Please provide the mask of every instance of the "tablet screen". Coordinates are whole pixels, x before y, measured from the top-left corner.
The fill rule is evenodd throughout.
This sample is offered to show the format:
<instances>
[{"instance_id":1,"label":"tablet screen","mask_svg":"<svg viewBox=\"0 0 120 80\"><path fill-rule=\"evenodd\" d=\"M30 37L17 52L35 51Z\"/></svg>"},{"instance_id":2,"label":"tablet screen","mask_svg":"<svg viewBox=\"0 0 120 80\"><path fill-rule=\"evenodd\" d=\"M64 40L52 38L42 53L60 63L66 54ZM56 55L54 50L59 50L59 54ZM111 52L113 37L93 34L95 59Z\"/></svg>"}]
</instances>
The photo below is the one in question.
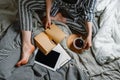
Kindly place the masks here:
<instances>
[{"instance_id":1,"label":"tablet screen","mask_svg":"<svg viewBox=\"0 0 120 80\"><path fill-rule=\"evenodd\" d=\"M45 54L43 53L38 49L37 54L36 52L35 60L36 62L50 67L53 68L55 67L57 62L60 55L60 53L53 50L47 55L43 55Z\"/></svg>"}]
</instances>

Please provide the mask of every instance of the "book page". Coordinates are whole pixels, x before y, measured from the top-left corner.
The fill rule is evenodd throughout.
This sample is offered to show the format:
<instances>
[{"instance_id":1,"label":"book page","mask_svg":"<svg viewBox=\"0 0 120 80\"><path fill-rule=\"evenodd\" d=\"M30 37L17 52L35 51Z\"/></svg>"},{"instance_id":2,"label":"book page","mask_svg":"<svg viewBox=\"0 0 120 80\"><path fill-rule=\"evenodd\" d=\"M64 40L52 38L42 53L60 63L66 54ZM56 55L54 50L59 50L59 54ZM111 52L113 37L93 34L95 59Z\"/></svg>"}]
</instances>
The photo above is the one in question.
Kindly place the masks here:
<instances>
[{"instance_id":1,"label":"book page","mask_svg":"<svg viewBox=\"0 0 120 80\"><path fill-rule=\"evenodd\" d=\"M71 58L68 54L59 43L58 45L55 45L57 46L53 48L53 50L60 53L60 57L57 64L56 65L56 69L59 69L60 68L70 60Z\"/></svg>"},{"instance_id":2,"label":"book page","mask_svg":"<svg viewBox=\"0 0 120 80\"><path fill-rule=\"evenodd\" d=\"M53 39L56 44L60 43L65 37L66 35L59 27L54 24L52 24L50 28L51 29L46 29L45 32L49 37Z\"/></svg>"}]
</instances>

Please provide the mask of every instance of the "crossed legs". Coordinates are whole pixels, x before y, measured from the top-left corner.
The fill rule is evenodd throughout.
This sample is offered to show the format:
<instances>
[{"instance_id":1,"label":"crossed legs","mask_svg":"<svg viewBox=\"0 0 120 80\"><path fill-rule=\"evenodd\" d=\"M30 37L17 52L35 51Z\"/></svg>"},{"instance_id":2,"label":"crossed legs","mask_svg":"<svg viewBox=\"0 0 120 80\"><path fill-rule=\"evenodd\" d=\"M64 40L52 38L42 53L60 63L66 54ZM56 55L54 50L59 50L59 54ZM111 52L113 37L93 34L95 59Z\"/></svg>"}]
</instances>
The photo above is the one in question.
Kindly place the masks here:
<instances>
[{"instance_id":1,"label":"crossed legs","mask_svg":"<svg viewBox=\"0 0 120 80\"><path fill-rule=\"evenodd\" d=\"M27 64L27 63L29 59L29 58L35 49L34 45L31 43L31 35L33 27L32 20L32 10L36 10L34 9L41 10L45 10L45 0L19 0L18 3L19 1L18 5L19 3L19 15L21 28L22 36L22 49L21 60L15 65L20 66L26 64Z\"/></svg>"}]
</instances>

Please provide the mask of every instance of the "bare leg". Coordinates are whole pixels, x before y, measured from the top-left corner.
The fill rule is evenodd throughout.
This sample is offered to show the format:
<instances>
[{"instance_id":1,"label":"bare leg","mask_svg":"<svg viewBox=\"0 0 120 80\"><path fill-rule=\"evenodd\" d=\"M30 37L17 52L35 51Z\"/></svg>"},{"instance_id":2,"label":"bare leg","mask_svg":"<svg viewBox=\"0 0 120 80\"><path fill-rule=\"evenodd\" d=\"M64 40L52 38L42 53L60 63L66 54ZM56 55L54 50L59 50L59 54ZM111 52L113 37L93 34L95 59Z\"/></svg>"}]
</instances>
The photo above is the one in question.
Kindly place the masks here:
<instances>
[{"instance_id":1,"label":"bare leg","mask_svg":"<svg viewBox=\"0 0 120 80\"><path fill-rule=\"evenodd\" d=\"M66 18L61 15L63 14L59 13L56 13L58 14L54 17L51 17L52 20L56 20L61 22L66 23Z\"/></svg>"},{"instance_id":2,"label":"bare leg","mask_svg":"<svg viewBox=\"0 0 120 80\"><path fill-rule=\"evenodd\" d=\"M20 66L28 63L29 58L35 49L34 45L31 44L31 31L22 31L22 55L21 59L17 64L17 66Z\"/></svg>"}]
</instances>

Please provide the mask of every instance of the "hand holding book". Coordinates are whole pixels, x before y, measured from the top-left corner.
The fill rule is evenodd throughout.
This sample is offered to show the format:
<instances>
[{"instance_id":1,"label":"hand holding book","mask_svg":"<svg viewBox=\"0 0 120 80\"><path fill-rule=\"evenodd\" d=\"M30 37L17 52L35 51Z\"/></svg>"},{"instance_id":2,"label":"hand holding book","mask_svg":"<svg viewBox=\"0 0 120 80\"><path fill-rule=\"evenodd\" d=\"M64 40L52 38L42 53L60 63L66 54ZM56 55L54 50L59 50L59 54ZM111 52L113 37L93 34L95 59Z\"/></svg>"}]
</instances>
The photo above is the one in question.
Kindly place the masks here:
<instances>
[{"instance_id":1,"label":"hand holding book","mask_svg":"<svg viewBox=\"0 0 120 80\"><path fill-rule=\"evenodd\" d=\"M54 24L53 23L50 27L50 29L47 29L43 32L42 32L36 36L35 36L34 40L35 38L35 42L38 48L46 55L59 43L64 39L66 35L59 27Z\"/></svg>"}]
</instances>

